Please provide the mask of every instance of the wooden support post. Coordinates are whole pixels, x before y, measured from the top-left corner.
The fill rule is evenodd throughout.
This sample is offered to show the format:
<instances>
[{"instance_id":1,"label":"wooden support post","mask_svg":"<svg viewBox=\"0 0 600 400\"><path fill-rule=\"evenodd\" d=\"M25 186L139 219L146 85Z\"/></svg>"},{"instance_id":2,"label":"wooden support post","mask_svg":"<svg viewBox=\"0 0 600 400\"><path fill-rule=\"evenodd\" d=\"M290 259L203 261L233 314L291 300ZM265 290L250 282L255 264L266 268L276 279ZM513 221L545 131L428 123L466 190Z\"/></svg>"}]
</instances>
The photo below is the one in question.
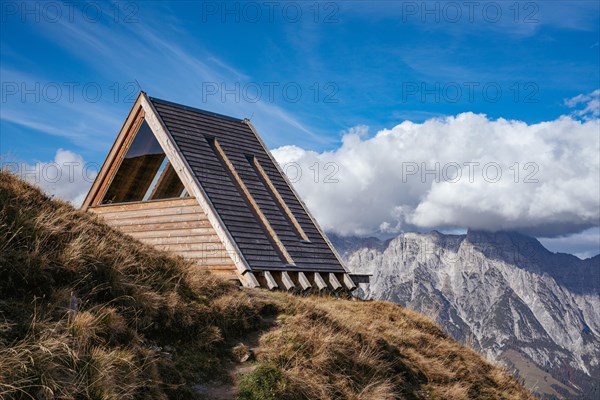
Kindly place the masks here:
<instances>
[{"instance_id":1,"label":"wooden support post","mask_svg":"<svg viewBox=\"0 0 600 400\"><path fill-rule=\"evenodd\" d=\"M271 290L278 288L278 286L275 280L272 275L269 271L265 271L264 270L263 275L266 281L268 289Z\"/></svg>"},{"instance_id":2,"label":"wooden support post","mask_svg":"<svg viewBox=\"0 0 600 400\"><path fill-rule=\"evenodd\" d=\"M260 285L258 281L252 272L248 271L242 275L242 281L245 287L253 288L257 288L261 286Z\"/></svg>"},{"instance_id":3,"label":"wooden support post","mask_svg":"<svg viewBox=\"0 0 600 400\"><path fill-rule=\"evenodd\" d=\"M298 281L303 290L307 290L311 288L312 286L309 281L304 272L298 272Z\"/></svg>"},{"instance_id":4,"label":"wooden support post","mask_svg":"<svg viewBox=\"0 0 600 400\"><path fill-rule=\"evenodd\" d=\"M352 290L356 289L356 286L351 278L348 274L343 274L343 280L344 284L348 290Z\"/></svg>"},{"instance_id":5,"label":"wooden support post","mask_svg":"<svg viewBox=\"0 0 600 400\"><path fill-rule=\"evenodd\" d=\"M337 291L341 289L342 287L341 283L339 282L334 273L328 273L329 284L333 291Z\"/></svg>"},{"instance_id":6,"label":"wooden support post","mask_svg":"<svg viewBox=\"0 0 600 400\"><path fill-rule=\"evenodd\" d=\"M318 272L314 272L314 281L319 291L320 291L327 288L327 284L326 283L322 277Z\"/></svg>"},{"instance_id":7,"label":"wooden support post","mask_svg":"<svg viewBox=\"0 0 600 400\"><path fill-rule=\"evenodd\" d=\"M283 271L281 273L281 280L284 287L288 291L294 288L295 286L291 278L288 273L289 272Z\"/></svg>"}]
</instances>

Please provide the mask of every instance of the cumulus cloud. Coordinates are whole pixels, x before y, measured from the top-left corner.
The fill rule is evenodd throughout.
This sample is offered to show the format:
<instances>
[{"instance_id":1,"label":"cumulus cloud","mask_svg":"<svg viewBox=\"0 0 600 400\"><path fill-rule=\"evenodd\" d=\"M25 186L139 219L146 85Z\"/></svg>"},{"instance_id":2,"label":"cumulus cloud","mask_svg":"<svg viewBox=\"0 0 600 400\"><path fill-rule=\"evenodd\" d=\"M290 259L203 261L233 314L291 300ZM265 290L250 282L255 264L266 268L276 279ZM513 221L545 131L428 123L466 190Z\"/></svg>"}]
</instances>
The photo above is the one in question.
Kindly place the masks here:
<instances>
[{"instance_id":1,"label":"cumulus cloud","mask_svg":"<svg viewBox=\"0 0 600 400\"><path fill-rule=\"evenodd\" d=\"M19 176L23 179L42 188L47 194L70 202L75 206L81 205L99 169L100 165L86 162L81 155L68 150L58 149L53 161L41 161L31 164L22 162L6 160L2 162L2 169L13 173Z\"/></svg>"},{"instance_id":2,"label":"cumulus cloud","mask_svg":"<svg viewBox=\"0 0 600 400\"><path fill-rule=\"evenodd\" d=\"M564 116L552 121L530 124L520 121L502 119L492 120L483 114L463 113L455 116L430 119L422 123L404 122L390 129L384 129L368 139L364 125L345 132L340 147L333 151L321 152L308 151L296 146L285 146L273 150L274 155L324 229L341 234L391 234L406 230L465 228L492 230L517 230L539 236L554 236L567 234L598 225L600 202L599 119L579 120L571 116Z\"/></svg>"}]
</instances>

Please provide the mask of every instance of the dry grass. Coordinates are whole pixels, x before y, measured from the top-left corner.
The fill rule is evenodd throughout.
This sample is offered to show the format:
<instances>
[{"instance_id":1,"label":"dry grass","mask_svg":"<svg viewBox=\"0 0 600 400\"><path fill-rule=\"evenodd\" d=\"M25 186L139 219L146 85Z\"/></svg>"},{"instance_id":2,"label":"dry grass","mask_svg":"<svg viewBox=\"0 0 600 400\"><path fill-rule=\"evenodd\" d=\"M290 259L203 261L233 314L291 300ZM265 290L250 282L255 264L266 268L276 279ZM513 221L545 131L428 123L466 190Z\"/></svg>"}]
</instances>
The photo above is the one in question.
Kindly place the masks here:
<instances>
[{"instance_id":1,"label":"dry grass","mask_svg":"<svg viewBox=\"0 0 600 400\"><path fill-rule=\"evenodd\" d=\"M321 297L302 298L282 293L271 293L260 290L244 290L211 276L192 272L194 268L184 260L152 249L114 230L65 203L48 199L39 191L5 173L0 173L0 399L188 399L200 396L192 390L195 384L228 379L229 356L249 349L239 344L257 331L264 317L277 316L275 327L263 333L255 352L257 368L241 380L239 399L531 399L531 395L503 371L484 361L481 357L451 340L426 318L391 304L379 302L362 302ZM76 299L78 312L69 311Z\"/></svg>"},{"instance_id":2,"label":"dry grass","mask_svg":"<svg viewBox=\"0 0 600 400\"><path fill-rule=\"evenodd\" d=\"M424 399L456 400L481 399L534 399L531 395L506 372L490 364L474 352L461 346L446 335L430 320L418 314L389 303L340 300L328 297L314 297L302 299L280 293L269 295L286 304L281 314L279 327L262 336L257 355L259 363L276 368L286 385L277 386L275 398L294 399Z\"/></svg>"},{"instance_id":3,"label":"dry grass","mask_svg":"<svg viewBox=\"0 0 600 400\"><path fill-rule=\"evenodd\" d=\"M181 397L194 398L191 387L196 380L219 378L223 371L228 338L235 337L255 328L259 320L263 304L252 301L234 285L207 275L190 273L191 266L185 261L144 245L108 227L89 215L74 209L68 204L48 199L41 192L5 173L0 173L0 361L0 398L77 398L116 399ZM77 302L78 313L69 312L73 300ZM174 347L170 355L161 350L164 346Z\"/></svg>"}]
</instances>

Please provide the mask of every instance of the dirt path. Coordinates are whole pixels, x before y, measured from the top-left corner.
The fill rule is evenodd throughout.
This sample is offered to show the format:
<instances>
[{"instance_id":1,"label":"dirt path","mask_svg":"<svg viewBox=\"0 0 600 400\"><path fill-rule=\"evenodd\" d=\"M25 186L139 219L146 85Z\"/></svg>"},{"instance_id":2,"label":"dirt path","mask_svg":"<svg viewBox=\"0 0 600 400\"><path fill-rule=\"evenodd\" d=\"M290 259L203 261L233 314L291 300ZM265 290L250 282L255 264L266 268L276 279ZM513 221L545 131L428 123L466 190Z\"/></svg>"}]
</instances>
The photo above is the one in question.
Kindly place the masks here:
<instances>
[{"instance_id":1,"label":"dirt path","mask_svg":"<svg viewBox=\"0 0 600 400\"><path fill-rule=\"evenodd\" d=\"M253 371L256 367L254 360L254 356L258 348L260 337L265 333L277 326L279 322L275 316L268 318L262 318L260 328L246 336L234 347L242 349L240 356L238 361L228 360L227 367L229 378L228 383L217 382L194 385L194 389L206 399L217 400L234 400L239 392L239 383L242 378Z\"/></svg>"}]
</instances>

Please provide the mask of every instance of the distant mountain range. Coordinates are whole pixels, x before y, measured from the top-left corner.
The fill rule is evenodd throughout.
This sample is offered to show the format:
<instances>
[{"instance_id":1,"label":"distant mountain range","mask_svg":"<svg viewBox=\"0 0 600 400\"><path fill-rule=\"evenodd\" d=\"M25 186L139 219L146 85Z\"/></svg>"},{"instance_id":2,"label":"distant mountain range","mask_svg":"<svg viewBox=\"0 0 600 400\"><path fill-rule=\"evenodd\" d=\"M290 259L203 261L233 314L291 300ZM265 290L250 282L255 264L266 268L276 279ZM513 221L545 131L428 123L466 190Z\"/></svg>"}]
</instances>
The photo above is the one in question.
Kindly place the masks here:
<instances>
[{"instance_id":1,"label":"distant mountain range","mask_svg":"<svg viewBox=\"0 0 600 400\"><path fill-rule=\"evenodd\" d=\"M550 252L534 238L513 232L494 233L471 231L464 235L445 235L435 231L428 234L406 233L385 242L375 238L329 236L353 272L372 274L370 286L362 289L361 297L392 301L429 316L434 319L457 340L474 348L491 360L503 363L523 380L526 386L546 399L600 399L600 255L583 260L572 255Z\"/></svg>"}]
</instances>

